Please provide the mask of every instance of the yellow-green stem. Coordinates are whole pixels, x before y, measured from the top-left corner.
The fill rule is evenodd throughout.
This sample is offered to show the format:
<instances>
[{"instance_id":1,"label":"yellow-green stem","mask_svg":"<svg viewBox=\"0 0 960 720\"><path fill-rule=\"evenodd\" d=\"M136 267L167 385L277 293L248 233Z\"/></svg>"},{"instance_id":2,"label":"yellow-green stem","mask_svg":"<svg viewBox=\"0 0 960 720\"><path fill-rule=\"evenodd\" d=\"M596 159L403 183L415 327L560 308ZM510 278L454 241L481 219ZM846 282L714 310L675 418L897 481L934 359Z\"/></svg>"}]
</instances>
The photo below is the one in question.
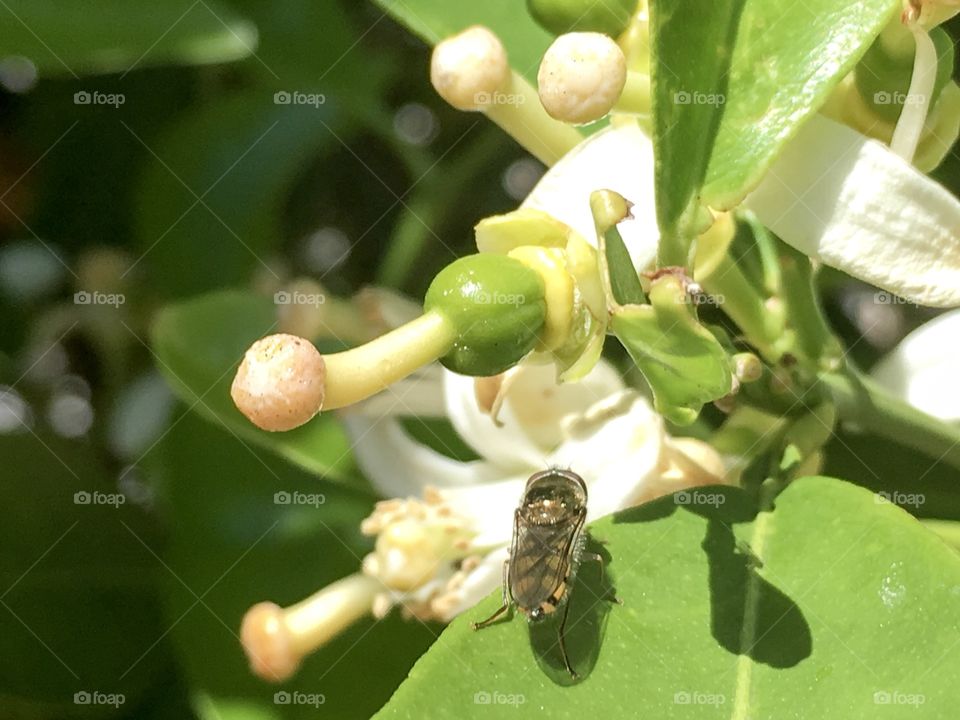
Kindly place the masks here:
<instances>
[{"instance_id":1,"label":"yellow-green stem","mask_svg":"<svg viewBox=\"0 0 960 720\"><path fill-rule=\"evenodd\" d=\"M521 76L515 71L511 71L511 78L503 90L494 96L484 110L485 114L539 160L548 166L552 166L583 139L582 135L570 125L551 118L543 108L536 90Z\"/></svg>"},{"instance_id":2,"label":"yellow-green stem","mask_svg":"<svg viewBox=\"0 0 960 720\"><path fill-rule=\"evenodd\" d=\"M326 391L323 404L324 410L341 408L363 400L385 389L393 383L409 375L417 369L438 359L449 351L456 337L456 329L439 311L426 313L413 321L358 347L342 352L324 356L326 371Z\"/></svg>"}]
</instances>

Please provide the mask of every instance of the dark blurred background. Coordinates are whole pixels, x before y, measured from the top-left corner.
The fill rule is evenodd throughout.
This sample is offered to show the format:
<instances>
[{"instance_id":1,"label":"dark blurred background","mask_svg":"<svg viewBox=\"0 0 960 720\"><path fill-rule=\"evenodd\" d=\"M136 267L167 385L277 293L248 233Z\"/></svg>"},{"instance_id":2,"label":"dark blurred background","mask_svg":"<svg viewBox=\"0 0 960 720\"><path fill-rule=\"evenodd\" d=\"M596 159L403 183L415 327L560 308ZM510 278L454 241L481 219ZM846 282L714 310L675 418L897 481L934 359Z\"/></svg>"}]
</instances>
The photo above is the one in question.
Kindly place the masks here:
<instances>
[{"instance_id":1,"label":"dark blurred background","mask_svg":"<svg viewBox=\"0 0 960 720\"><path fill-rule=\"evenodd\" d=\"M294 276L311 276L343 298L371 283L395 288L418 300L438 268L473 248L472 226L479 218L517 206L544 168L482 116L453 111L436 96L428 81L429 48L370 2L302 0L163 3L82 2L67 12L51 1L0 2L0 698L0 719L90 717L250 719L317 715L318 707L277 705L274 688L250 676L236 634L244 610L259 599L289 604L355 569L371 544L358 530L375 499L352 465L345 437L332 431L326 453L347 459L338 482L314 476L203 416L207 399L182 402L171 391L151 340L151 326L162 307L229 287L267 296ZM380 707L441 628L393 618L363 621L311 658L287 688L324 696L321 714L337 718L367 717ZM868 367L933 312L904 304L876 304L873 289L830 270L820 277L832 323L862 367ZM827 472L873 487L900 487L918 458L888 443L882 476L867 476L856 456L878 452L871 439L848 432L827 448ZM947 470L933 470L922 481L928 500L920 513L960 518ZM328 497L322 511L273 504L277 490L319 491ZM960 192L960 157L953 152L935 174L954 193ZM19 57L25 45L36 50L32 63ZM117 701L83 702L98 692Z\"/></svg>"}]
</instances>

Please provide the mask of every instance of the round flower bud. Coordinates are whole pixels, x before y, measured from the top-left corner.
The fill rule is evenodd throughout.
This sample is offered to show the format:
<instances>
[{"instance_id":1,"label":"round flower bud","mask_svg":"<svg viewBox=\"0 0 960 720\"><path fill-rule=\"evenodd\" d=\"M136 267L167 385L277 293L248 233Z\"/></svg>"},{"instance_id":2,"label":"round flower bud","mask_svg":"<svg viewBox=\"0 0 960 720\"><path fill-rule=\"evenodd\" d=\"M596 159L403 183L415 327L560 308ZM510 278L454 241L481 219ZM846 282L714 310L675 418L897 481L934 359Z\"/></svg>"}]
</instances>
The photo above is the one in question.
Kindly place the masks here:
<instances>
[{"instance_id":1,"label":"round flower bud","mask_svg":"<svg viewBox=\"0 0 960 720\"><path fill-rule=\"evenodd\" d=\"M539 97L547 113L555 119L574 124L584 124L598 120L607 115L621 96L627 77L626 61L622 51L612 39L600 33L571 33L558 37L545 53L538 72Z\"/></svg>"},{"instance_id":2,"label":"round flower bud","mask_svg":"<svg viewBox=\"0 0 960 720\"><path fill-rule=\"evenodd\" d=\"M473 26L458 34L444 40L435 47L432 55L430 71L431 82L438 93L451 105L459 110L476 111L481 110L492 102L495 94L504 88L509 81L510 73L506 51L498 38L487 27Z\"/></svg>"},{"instance_id":3,"label":"round flower bud","mask_svg":"<svg viewBox=\"0 0 960 720\"><path fill-rule=\"evenodd\" d=\"M232 384L231 395L238 409L257 426L267 431L283 431L292 429L306 423L320 411L324 400L326 372L324 359L312 344L303 338L286 334L275 334L256 341L247 351Z\"/></svg>"},{"instance_id":4,"label":"round flower bud","mask_svg":"<svg viewBox=\"0 0 960 720\"><path fill-rule=\"evenodd\" d=\"M544 28L556 35L574 31L604 33L613 37L619 36L627 27L633 14L637 10L638 0L559 0L527 0L527 7L533 18Z\"/></svg>"},{"instance_id":5,"label":"round flower bud","mask_svg":"<svg viewBox=\"0 0 960 720\"><path fill-rule=\"evenodd\" d=\"M442 270L434 279L425 296L424 307L426 311L437 311L455 327L456 336L451 351L440 360L448 369L461 374L473 376L491 376L502 372L516 364L537 345L546 317L545 285L539 274L518 260L495 254L476 254L459 259Z\"/></svg>"}]
</instances>

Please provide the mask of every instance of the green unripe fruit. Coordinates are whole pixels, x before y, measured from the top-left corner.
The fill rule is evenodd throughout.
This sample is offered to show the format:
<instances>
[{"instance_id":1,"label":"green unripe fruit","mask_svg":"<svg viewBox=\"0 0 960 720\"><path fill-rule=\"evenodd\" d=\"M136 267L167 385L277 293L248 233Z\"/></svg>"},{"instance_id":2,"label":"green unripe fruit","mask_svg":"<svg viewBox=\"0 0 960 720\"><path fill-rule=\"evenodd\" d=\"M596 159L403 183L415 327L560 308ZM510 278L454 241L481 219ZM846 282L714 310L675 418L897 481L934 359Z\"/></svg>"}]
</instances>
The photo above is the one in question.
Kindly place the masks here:
<instances>
[{"instance_id":1,"label":"green unripe fruit","mask_svg":"<svg viewBox=\"0 0 960 720\"><path fill-rule=\"evenodd\" d=\"M615 38L626 29L638 5L638 0L559 0L527 0L528 11L540 25L555 35L559 35L570 32L600 32Z\"/></svg>"},{"instance_id":2,"label":"green unripe fruit","mask_svg":"<svg viewBox=\"0 0 960 720\"><path fill-rule=\"evenodd\" d=\"M425 311L439 313L449 321L455 329L456 337L451 351L440 360L443 365L454 372L472 376L490 376L503 372L516 364L536 346L546 315L545 286L539 274L522 263L506 256L493 254L477 254L462 258L450 264L436 276L427 291L424 302Z\"/></svg>"}]
</instances>

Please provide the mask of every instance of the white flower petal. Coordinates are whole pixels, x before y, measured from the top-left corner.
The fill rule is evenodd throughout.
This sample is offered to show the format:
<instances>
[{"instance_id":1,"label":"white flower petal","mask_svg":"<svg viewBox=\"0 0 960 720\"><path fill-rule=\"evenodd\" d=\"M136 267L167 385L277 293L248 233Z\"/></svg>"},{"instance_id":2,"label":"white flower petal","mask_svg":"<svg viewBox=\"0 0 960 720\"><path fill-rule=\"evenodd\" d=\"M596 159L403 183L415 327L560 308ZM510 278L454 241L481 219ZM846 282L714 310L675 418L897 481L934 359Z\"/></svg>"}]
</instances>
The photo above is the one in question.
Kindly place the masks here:
<instances>
[{"instance_id":1,"label":"white flower petal","mask_svg":"<svg viewBox=\"0 0 960 720\"><path fill-rule=\"evenodd\" d=\"M915 407L931 415L947 421L960 421L960 390L956 382L956 373L960 360L960 311L953 311L924 324L906 337L893 351L882 360L871 373L875 380L895 395L905 400Z\"/></svg>"},{"instance_id":2,"label":"white flower petal","mask_svg":"<svg viewBox=\"0 0 960 720\"><path fill-rule=\"evenodd\" d=\"M498 414L499 425L477 406L474 379L445 372L445 397L448 416L461 437L484 458L508 472L546 466L546 456L565 439L562 428L565 417L585 412L596 401L623 389L623 381L613 366L602 359L587 376L576 382L556 384L556 367L551 363L543 364L523 363L515 368L503 403Z\"/></svg>"},{"instance_id":3,"label":"white flower petal","mask_svg":"<svg viewBox=\"0 0 960 720\"><path fill-rule=\"evenodd\" d=\"M498 481L469 486L445 489L440 491L441 496L454 513L471 519L474 530L478 532L471 542L472 546L481 550L510 542L513 530L514 512L520 501L527 479L532 472L525 472Z\"/></svg>"},{"instance_id":4,"label":"white flower petal","mask_svg":"<svg viewBox=\"0 0 960 720\"><path fill-rule=\"evenodd\" d=\"M915 169L882 144L821 116L815 116L802 128L758 186L744 201L763 223L786 242L813 258L920 304L945 307L960 305L960 203L944 188Z\"/></svg>"},{"instance_id":5,"label":"white flower petal","mask_svg":"<svg viewBox=\"0 0 960 720\"><path fill-rule=\"evenodd\" d=\"M659 238L654 201L653 178L653 150L651 141L631 118L592 135L567 154L546 173L524 202L522 206L543 210L574 229L596 247L596 231L589 203L590 194L595 190L608 189L616 191L633 204L633 220L627 220L618 226L637 271L644 271L655 258Z\"/></svg>"},{"instance_id":6,"label":"white flower petal","mask_svg":"<svg viewBox=\"0 0 960 720\"><path fill-rule=\"evenodd\" d=\"M571 427L572 437L557 450L552 459L555 465L572 469L583 477L588 487L588 522L648 499L645 487L657 479L665 436L662 420L652 409L646 399L632 391L627 390L596 404L581 422L582 426L579 430L577 425Z\"/></svg>"},{"instance_id":7,"label":"white flower petal","mask_svg":"<svg viewBox=\"0 0 960 720\"><path fill-rule=\"evenodd\" d=\"M412 439L403 429L397 420L389 418L373 419L354 413L344 413L342 419L351 439L357 463L379 493L386 497L421 497L426 486L447 487L471 484L492 479L491 469L484 463L466 463L455 461Z\"/></svg>"},{"instance_id":8,"label":"white flower petal","mask_svg":"<svg viewBox=\"0 0 960 720\"><path fill-rule=\"evenodd\" d=\"M468 574L458 591L459 596L457 602L451 609L447 617L441 618L448 621L457 615L474 606L502 584L503 564L509 554L509 548L504 546L488 554L474 570Z\"/></svg>"}]
</instances>

